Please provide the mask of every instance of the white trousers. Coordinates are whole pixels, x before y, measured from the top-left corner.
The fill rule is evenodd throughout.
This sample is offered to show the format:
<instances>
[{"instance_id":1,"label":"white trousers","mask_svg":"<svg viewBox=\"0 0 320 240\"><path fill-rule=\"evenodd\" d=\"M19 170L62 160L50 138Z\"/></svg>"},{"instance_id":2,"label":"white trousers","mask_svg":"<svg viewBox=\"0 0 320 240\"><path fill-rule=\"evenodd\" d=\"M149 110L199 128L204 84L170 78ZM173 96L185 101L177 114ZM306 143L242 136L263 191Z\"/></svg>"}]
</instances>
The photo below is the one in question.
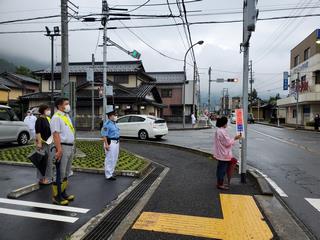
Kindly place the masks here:
<instances>
[{"instance_id":1,"label":"white trousers","mask_svg":"<svg viewBox=\"0 0 320 240\"><path fill-rule=\"evenodd\" d=\"M119 142L112 140L110 144L109 152L105 150L106 155L105 160L105 177L108 178L112 177L114 173L115 168L118 160L119 152Z\"/></svg>"}]
</instances>

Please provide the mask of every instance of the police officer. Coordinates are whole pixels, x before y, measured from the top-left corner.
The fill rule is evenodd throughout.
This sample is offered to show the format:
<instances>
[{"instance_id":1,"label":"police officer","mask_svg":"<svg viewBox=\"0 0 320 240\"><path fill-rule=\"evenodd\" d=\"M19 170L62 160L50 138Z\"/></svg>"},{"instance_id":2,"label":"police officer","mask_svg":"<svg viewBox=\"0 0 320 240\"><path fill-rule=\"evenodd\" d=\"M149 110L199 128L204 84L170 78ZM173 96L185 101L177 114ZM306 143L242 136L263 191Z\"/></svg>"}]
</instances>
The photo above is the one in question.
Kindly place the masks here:
<instances>
[{"instance_id":1,"label":"police officer","mask_svg":"<svg viewBox=\"0 0 320 240\"><path fill-rule=\"evenodd\" d=\"M64 98L58 98L55 102L55 107L57 108L57 112L53 116L50 123L51 131L53 138L55 147L56 175L57 176L52 186L53 194L53 198L52 196L53 203L61 205L67 205L69 202L74 200L74 195L68 195L66 191L68 184L68 177L71 172L72 162L74 154L75 132L73 125L70 118L68 114L70 111L70 105L68 99Z\"/></svg>"},{"instance_id":2,"label":"police officer","mask_svg":"<svg viewBox=\"0 0 320 240\"><path fill-rule=\"evenodd\" d=\"M113 110L107 113L109 119L105 121L101 130L101 134L103 138L104 142L104 147L106 155L105 160L105 176L107 180L116 180L115 176L114 175L114 171L118 160L119 152L119 139L120 135L118 126L116 125L117 117L116 112Z\"/></svg>"}]
</instances>

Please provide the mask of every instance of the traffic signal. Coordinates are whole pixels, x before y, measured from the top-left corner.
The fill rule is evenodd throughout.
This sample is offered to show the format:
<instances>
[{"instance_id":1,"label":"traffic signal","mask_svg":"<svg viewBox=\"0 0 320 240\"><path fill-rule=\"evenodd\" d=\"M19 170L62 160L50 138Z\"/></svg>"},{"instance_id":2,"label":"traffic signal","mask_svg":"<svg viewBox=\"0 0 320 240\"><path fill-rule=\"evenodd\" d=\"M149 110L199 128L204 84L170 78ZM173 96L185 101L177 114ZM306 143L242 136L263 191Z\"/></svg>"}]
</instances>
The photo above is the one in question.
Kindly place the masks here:
<instances>
[{"instance_id":1,"label":"traffic signal","mask_svg":"<svg viewBox=\"0 0 320 240\"><path fill-rule=\"evenodd\" d=\"M141 55L138 51L134 50L130 53L131 56L137 59L140 59Z\"/></svg>"},{"instance_id":2,"label":"traffic signal","mask_svg":"<svg viewBox=\"0 0 320 240\"><path fill-rule=\"evenodd\" d=\"M258 17L259 11L256 7L257 7L258 0L246 0L247 16L247 31L251 32L255 31L256 22Z\"/></svg>"},{"instance_id":3,"label":"traffic signal","mask_svg":"<svg viewBox=\"0 0 320 240\"><path fill-rule=\"evenodd\" d=\"M227 79L227 82L238 82L238 79L236 78L231 78Z\"/></svg>"}]
</instances>

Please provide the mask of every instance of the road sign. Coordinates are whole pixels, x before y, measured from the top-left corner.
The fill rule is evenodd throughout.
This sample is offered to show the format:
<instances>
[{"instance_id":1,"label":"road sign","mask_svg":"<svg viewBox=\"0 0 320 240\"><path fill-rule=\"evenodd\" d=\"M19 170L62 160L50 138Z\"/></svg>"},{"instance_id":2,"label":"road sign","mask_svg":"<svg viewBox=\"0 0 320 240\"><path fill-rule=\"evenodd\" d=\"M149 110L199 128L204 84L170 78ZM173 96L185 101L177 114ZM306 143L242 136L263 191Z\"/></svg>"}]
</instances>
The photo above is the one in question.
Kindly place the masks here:
<instances>
[{"instance_id":1,"label":"road sign","mask_svg":"<svg viewBox=\"0 0 320 240\"><path fill-rule=\"evenodd\" d=\"M113 96L113 86L112 85L108 85L106 88L106 95L109 96Z\"/></svg>"},{"instance_id":2,"label":"road sign","mask_svg":"<svg viewBox=\"0 0 320 240\"><path fill-rule=\"evenodd\" d=\"M94 75L93 68L88 68L86 72L86 78L88 82L90 82L94 81Z\"/></svg>"},{"instance_id":3,"label":"road sign","mask_svg":"<svg viewBox=\"0 0 320 240\"><path fill-rule=\"evenodd\" d=\"M283 90L288 90L288 81L289 73L287 72L283 72Z\"/></svg>"},{"instance_id":4,"label":"road sign","mask_svg":"<svg viewBox=\"0 0 320 240\"><path fill-rule=\"evenodd\" d=\"M244 124L243 113L243 109L237 109L235 110L236 118L236 127L237 135L242 135L243 138L244 136Z\"/></svg>"}]
</instances>

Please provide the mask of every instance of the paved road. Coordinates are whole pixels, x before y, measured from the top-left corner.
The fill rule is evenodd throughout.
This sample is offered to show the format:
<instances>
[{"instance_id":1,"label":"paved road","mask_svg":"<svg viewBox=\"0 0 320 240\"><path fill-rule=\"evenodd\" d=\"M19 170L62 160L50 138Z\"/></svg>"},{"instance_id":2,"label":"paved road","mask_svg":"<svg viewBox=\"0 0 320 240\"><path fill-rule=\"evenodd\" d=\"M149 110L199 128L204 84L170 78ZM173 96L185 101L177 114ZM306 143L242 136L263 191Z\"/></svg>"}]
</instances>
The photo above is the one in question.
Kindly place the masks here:
<instances>
[{"instance_id":1,"label":"paved road","mask_svg":"<svg viewBox=\"0 0 320 240\"><path fill-rule=\"evenodd\" d=\"M295 213L312 232L320 239L320 173L320 150L319 146L320 142L320 134L314 132L298 131L287 129L282 129L254 124L256 125L249 125L248 152L248 163L252 166L260 170L267 175L277 184L279 192L283 191L282 198ZM163 142L177 144L195 148L210 152L212 151L212 136L214 129L209 130L187 131L171 131ZM234 125L230 125L229 132L234 134ZM238 156L238 150L236 145L234 152Z\"/></svg>"}]
</instances>

